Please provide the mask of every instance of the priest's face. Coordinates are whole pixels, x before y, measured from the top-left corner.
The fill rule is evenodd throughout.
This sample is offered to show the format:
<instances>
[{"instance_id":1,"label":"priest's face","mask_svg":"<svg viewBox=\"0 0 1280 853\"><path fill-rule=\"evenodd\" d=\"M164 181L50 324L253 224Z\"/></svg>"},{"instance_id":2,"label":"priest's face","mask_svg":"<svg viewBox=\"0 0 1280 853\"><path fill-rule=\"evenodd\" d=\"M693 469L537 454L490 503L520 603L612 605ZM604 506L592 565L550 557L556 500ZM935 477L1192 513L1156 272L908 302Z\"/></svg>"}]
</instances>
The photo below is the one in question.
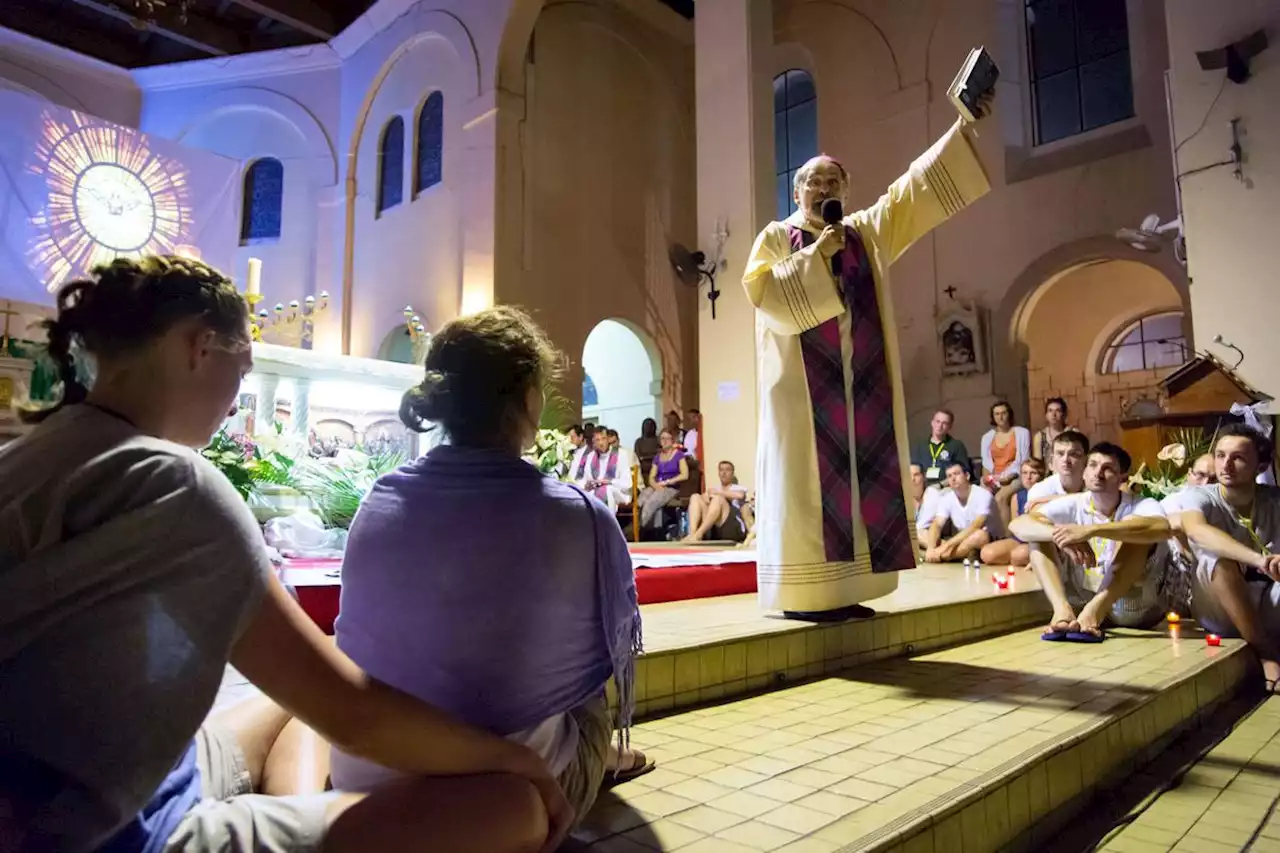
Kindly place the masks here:
<instances>
[{"instance_id":1,"label":"priest's face","mask_svg":"<svg viewBox=\"0 0 1280 853\"><path fill-rule=\"evenodd\" d=\"M821 155L807 162L798 173L802 176L794 190L794 195L797 206L803 212L810 223L820 227L823 223L822 210L822 203L830 198L835 198L844 203L847 192L847 175L839 163L829 157Z\"/></svg>"}]
</instances>

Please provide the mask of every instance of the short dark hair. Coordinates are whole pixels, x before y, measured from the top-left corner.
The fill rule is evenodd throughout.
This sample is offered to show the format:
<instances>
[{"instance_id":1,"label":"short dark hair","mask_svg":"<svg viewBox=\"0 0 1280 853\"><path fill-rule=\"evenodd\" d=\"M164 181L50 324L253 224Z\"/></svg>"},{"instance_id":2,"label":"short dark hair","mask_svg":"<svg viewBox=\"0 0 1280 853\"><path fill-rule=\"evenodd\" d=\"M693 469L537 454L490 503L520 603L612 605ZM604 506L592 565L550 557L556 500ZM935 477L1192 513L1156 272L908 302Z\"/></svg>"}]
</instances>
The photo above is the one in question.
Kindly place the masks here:
<instances>
[{"instance_id":1,"label":"short dark hair","mask_svg":"<svg viewBox=\"0 0 1280 853\"><path fill-rule=\"evenodd\" d=\"M736 467L732 461L726 460L722 460L717 463L717 467L720 465L729 465L732 469L736 471Z\"/></svg>"},{"instance_id":2,"label":"short dark hair","mask_svg":"<svg viewBox=\"0 0 1280 853\"><path fill-rule=\"evenodd\" d=\"M1258 456L1259 464L1264 467L1269 467L1273 460L1273 444L1271 439L1247 424L1239 422L1232 422L1219 427L1214 443L1215 450L1217 441L1225 437L1235 437L1246 438L1252 442Z\"/></svg>"},{"instance_id":3,"label":"short dark hair","mask_svg":"<svg viewBox=\"0 0 1280 853\"><path fill-rule=\"evenodd\" d=\"M1064 398L1060 397L1050 397L1045 402L1045 410L1047 411L1050 406L1056 403L1060 406L1065 417L1069 410L1068 406Z\"/></svg>"},{"instance_id":4,"label":"short dark hair","mask_svg":"<svg viewBox=\"0 0 1280 853\"><path fill-rule=\"evenodd\" d=\"M955 415L950 409L946 408L937 408L934 413L934 418L938 414L944 414L948 416L954 425L955 419Z\"/></svg>"},{"instance_id":5,"label":"short dark hair","mask_svg":"<svg viewBox=\"0 0 1280 853\"><path fill-rule=\"evenodd\" d=\"M969 473L968 469L965 463L959 460L953 460L946 465L944 472L948 472L953 468L961 468L965 473Z\"/></svg>"},{"instance_id":6,"label":"short dark hair","mask_svg":"<svg viewBox=\"0 0 1280 853\"><path fill-rule=\"evenodd\" d=\"M583 428L581 424L575 424L577 423L571 425L567 428L566 433L576 433L582 436L583 432Z\"/></svg>"},{"instance_id":7,"label":"short dark hair","mask_svg":"<svg viewBox=\"0 0 1280 853\"><path fill-rule=\"evenodd\" d=\"M610 438L615 438L619 437L619 433L614 428L609 428L605 431Z\"/></svg>"},{"instance_id":8,"label":"short dark hair","mask_svg":"<svg viewBox=\"0 0 1280 853\"><path fill-rule=\"evenodd\" d=\"M1002 406L1008 409L1010 416L1010 425L1016 424L1016 420L1012 406L1005 400L998 400L991 405L989 412L989 418L991 426L995 426L995 422L994 413L996 409Z\"/></svg>"},{"instance_id":9,"label":"short dark hair","mask_svg":"<svg viewBox=\"0 0 1280 853\"><path fill-rule=\"evenodd\" d=\"M699 409L695 408L689 408L686 413L692 414L696 414L700 415L701 413Z\"/></svg>"},{"instance_id":10,"label":"short dark hair","mask_svg":"<svg viewBox=\"0 0 1280 853\"><path fill-rule=\"evenodd\" d=\"M1105 441L1100 441L1091 447L1088 451L1090 455L1097 454L1111 457L1121 469L1122 473L1128 474L1132 464L1132 459L1129 453L1118 445Z\"/></svg>"},{"instance_id":11,"label":"short dark hair","mask_svg":"<svg viewBox=\"0 0 1280 853\"><path fill-rule=\"evenodd\" d=\"M1074 444L1079 447L1082 453L1088 453L1090 449L1089 440L1083 433L1076 430L1065 430L1055 437L1051 444L1051 447L1060 444L1065 444L1069 443Z\"/></svg>"}]
</instances>

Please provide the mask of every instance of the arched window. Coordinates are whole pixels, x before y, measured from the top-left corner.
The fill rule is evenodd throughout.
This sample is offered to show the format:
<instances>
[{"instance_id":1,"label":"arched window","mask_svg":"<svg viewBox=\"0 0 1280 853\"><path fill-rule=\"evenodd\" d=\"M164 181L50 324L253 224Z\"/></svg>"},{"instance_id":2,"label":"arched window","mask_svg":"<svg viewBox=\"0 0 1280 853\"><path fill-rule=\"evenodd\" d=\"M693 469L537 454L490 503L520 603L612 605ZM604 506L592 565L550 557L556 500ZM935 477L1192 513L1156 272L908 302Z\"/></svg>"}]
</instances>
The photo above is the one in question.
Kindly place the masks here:
<instances>
[{"instance_id":1,"label":"arched window","mask_svg":"<svg viewBox=\"0 0 1280 853\"><path fill-rule=\"evenodd\" d=\"M806 161L818 154L817 131L816 91L812 77L803 70L789 70L775 77L773 85L775 117L775 167L777 187L777 219L782 220L795 210L793 183L796 172Z\"/></svg>"},{"instance_id":2,"label":"arched window","mask_svg":"<svg viewBox=\"0 0 1280 853\"><path fill-rule=\"evenodd\" d=\"M437 90L427 98L419 114L417 132L414 194L417 194L441 182L442 177L443 129L443 94Z\"/></svg>"},{"instance_id":3,"label":"arched window","mask_svg":"<svg viewBox=\"0 0 1280 853\"><path fill-rule=\"evenodd\" d=\"M380 214L401 203L403 197L404 145L404 120L397 115L388 122L383 132L379 148L379 179L376 211Z\"/></svg>"},{"instance_id":4,"label":"arched window","mask_svg":"<svg viewBox=\"0 0 1280 853\"><path fill-rule=\"evenodd\" d=\"M1101 368L1101 373L1113 373L1179 366L1187 360L1187 349L1183 329L1184 316L1182 312L1176 311L1149 315L1125 326L1110 342L1104 352Z\"/></svg>"},{"instance_id":5,"label":"arched window","mask_svg":"<svg viewBox=\"0 0 1280 853\"><path fill-rule=\"evenodd\" d=\"M262 239L277 239L281 236L283 192L283 166L279 160L272 158L262 158L251 163L244 175L242 207L241 243Z\"/></svg>"},{"instance_id":6,"label":"arched window","mask_svg":"<svg viewBox=\"0 0 1280 853\"><path fill-rule=\"evenodd\" d=\"M594 382L590 376L584 374L583 387L583 406L594 406L598 405L598 393Z\"/></svg>"}]
</instances>

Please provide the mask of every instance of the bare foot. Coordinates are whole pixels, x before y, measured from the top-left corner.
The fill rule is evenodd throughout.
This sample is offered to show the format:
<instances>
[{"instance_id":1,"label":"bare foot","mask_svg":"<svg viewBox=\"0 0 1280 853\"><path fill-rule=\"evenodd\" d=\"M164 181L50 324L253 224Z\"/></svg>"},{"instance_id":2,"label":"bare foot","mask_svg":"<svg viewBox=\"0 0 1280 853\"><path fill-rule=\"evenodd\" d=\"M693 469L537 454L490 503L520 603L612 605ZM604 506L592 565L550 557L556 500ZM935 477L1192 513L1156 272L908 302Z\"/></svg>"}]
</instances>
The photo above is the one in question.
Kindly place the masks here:
<instances>
[{"instance_id":1,"label":"bare foot","mask_svg":"<svg viewBox=\"0 0 1280 853\"><path fill-rule=\"evenodd\" d=\"M1082 632L1100 636L1102 632L1101 626L1105 616L1098 613L1101 608L1098 597L1095 597L1081 610L1077 618L1078 630Z\"/></svg>"},{"instance_id":2,"label":"bare foot","mask_svg":"<svg viewBox=\"0 0 1280 853\"><path fill-rule=\"evenodd\" d=\"M1260 658L1264 676L1266 680L1269 692L1276 692L1279 684L1280 686L1280 661L1264 658Z\"/></svg>"},{"instance_id":3,"label":"bare foot","mask_svg":"<svg viewBox=\"0 0 1280 853\"><path fill-rule=\"evenodd\" d=\"M1046 630L1052 633L1065 633L1074 629L1077 624L1076 615L1070 606L1065 606L1060 610L1056 610Z\"/></svg>"}]
</instances>

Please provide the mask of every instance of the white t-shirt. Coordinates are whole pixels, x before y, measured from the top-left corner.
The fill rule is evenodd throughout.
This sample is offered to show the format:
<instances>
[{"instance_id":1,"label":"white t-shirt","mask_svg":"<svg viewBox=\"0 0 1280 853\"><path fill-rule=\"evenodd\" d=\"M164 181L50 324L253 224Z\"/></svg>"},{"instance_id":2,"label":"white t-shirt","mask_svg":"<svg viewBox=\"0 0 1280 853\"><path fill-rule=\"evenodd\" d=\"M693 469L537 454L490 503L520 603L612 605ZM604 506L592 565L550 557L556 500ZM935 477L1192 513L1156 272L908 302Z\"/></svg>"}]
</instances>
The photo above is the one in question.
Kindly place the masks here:
<instances>
[{"instance_id":1,"label":"white t-shirt","mask_svg":"<svg viewBox=\"0 0 1280 853\"><path fill-rule=\"evenodd\" d=\"M684 435L683 444L689 455L697 457L698 447L699 433L696 428L687 430Z\"/></svg>"},{"instance_id":2,"label":"white t-shirt","mask_svg":"<svg viewBox=\"0 0 1280 853\"><path fill-rule=\"evenodd\" d=\"M957 492L951 490L942 495L933 514L936 519L949 518L957 532L966 528L980 517L990 517L993 504L993 495L984 488L970 487L967 502L962 503Z\"/></svg>"},{"instance_id":3,"label":"white t-shirt","mask_svg":"<svg viewBox=\"0 0 1280 853\"><path fill-rule=\"evenodd\" d=\"M1165 517L1166 513L1158 501L1125 492L1121 493L1120 501L1113 516L1109 518L1105 515L1092 509L1093 497L1089 492L1059 496L1040 507L1036 511L1054 525L1081 524L1096 524L1121 521L1131 516L1150 517ZM1073 567L1073 577L1077 585L1094 591L1098 590L1105 575L1110 572L1117 551L1121 543L1095 536L1087 542L1094 552L1097 566L1082 570L1078 567Z\"/></svg>"},{"instance_id":4,"label":"white t-shirt","mask_svg":"<svg viewBox=\"0 0 1280 853\"><path fill-rule=\"evenodd\" d=\"M936 515L939 500L944 493L943 489L936 485L927 487L922 495L921 504L916 516L916 526L918 531L925 531L929 529Z\"/></svg>"},{"instance_id":5,"label":"white t-shirt","mask_svg":"<svg viewBox=\"0 0 1280 853\"><path fill-rule=\"evenodd\" d=\"M1259 544L1274 554L1280 547L1280 487L1260 485L1256 487L1252 521L1257 542L1241 522L1240 515L1225 501L1217 485L1187 487L1177 494L1180 511L1200 511L1208 523L1231 536L1241 544L1256 551L1261 550ZM1194 548L1198 556L1205 554L1198 548Z\"/></svg>"},{"instance_id":6,"label":"white t-shirt","mask_svg":"<svg viewBox=\"0 0 1280 853\"><path fill-rule=\"evenodd\" d=\"M1062 485L1059 474L1053 474L1032 485L1028 491L1027 500L1028 505L1034 501L1054 496L1067 494Z\"/></svg>"}]
</instances>

